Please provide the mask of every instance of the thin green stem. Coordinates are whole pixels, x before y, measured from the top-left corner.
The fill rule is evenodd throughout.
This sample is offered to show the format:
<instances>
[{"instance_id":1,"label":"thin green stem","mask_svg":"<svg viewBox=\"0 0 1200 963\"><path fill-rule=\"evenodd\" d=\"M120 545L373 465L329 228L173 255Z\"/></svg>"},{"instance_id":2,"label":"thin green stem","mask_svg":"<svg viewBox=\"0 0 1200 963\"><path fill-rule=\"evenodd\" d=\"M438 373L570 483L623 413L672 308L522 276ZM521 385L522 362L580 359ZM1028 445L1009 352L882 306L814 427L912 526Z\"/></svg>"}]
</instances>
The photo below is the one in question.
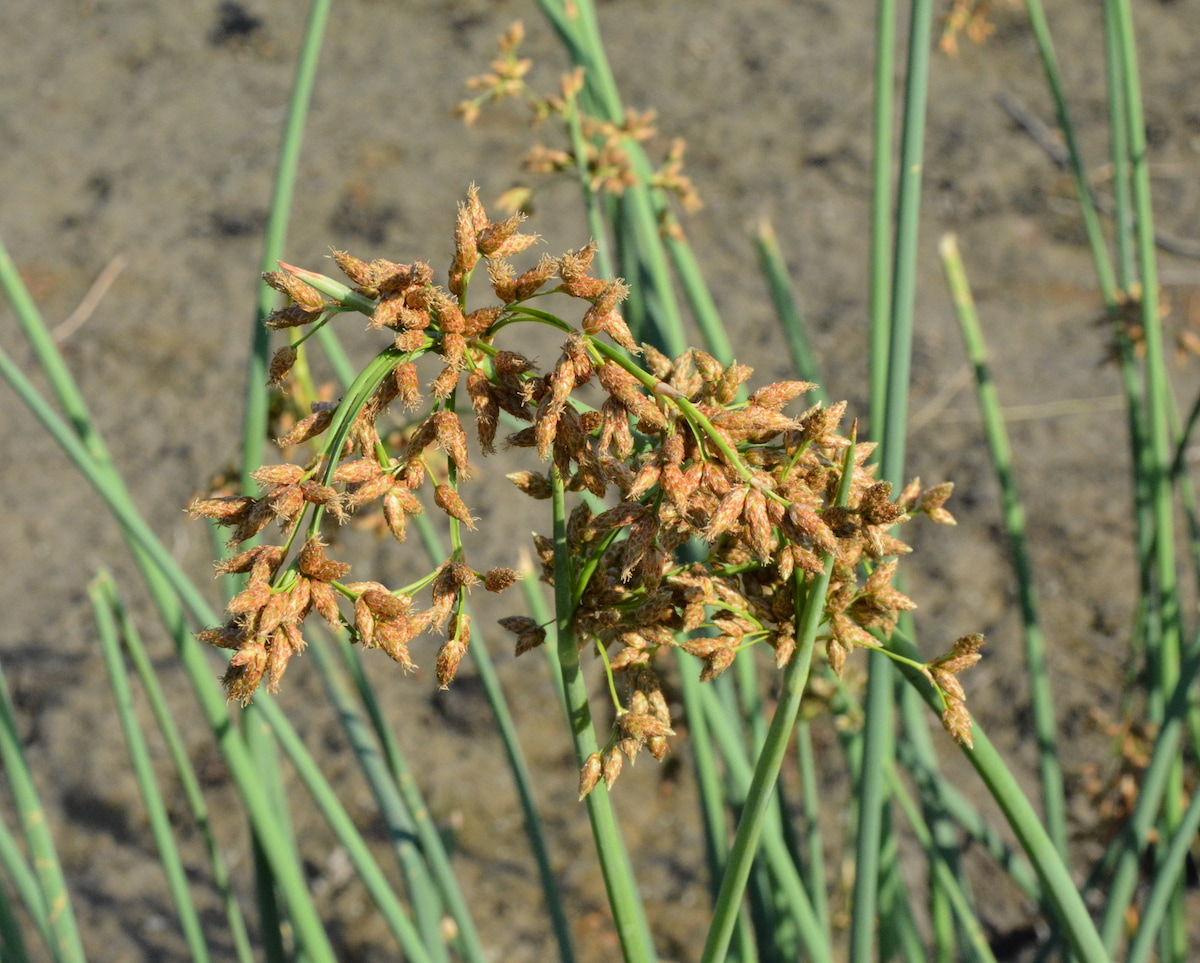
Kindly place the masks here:
<instances>
[{"instance_id":1,"label":"thin green stem","mask_svg":"<svg viewBox=\"0 0 1200 963\"><path fill-rule=\"evenodd\" d=\"M1027 676L1029 680L1034 733L1037 742L1043 809L1048 831L1058 852L1065 857L1067 848L1064 777L1058 760L1057 725L1050 679L1045 660L1045 640L1041 628L1032 561L1025 541L1025 514L1014 480L1011 450L995 386L990 373L986 346L963 264L953 235L945 235L939 244L943 264L969 358L974 368L979 402L994 468L1000 485L1005 527L1016 577L1022 620Z\"/></svg>"},{"instance_id":2,"label":"thin green stem","mask_svg":"<svg viewBox=\"0 0 1200 963\"><path fill-rule=\"evenodd\" d=\"M574 611L572 605L572 578L565 506L565 483L556 466L552 473L555 561L555 621L557 654L568 711L568 721L578 765L582 769L585 763L598 749L589 707L586 683L581 670L579 646L574 630ZM651 963L656 957L647 919L607 787L601 782L587 794L586 801L596 849L618 935L626 963Z\"/></svg>"},{"instance_id":3,"label":"thin green stem","mask_svg":"<svg viewBox=\"0 0 1200 963\"><path fill-rule=\"evenodd\" d=\"M303 133L313 90L324 30L333 0L313 0L299 56L277 162L275 179L264 236L261 266L263 272L274 270L283 252L299 160ZM269 332L261 322L273 309L276 297L274 290L260 281L247 370L241 465L243 491L250 487L249 473L262 463L262 447L266 440L269 397L266 385L269 359Z\"/></svg>"},{"instance_id":4,"label":"thin green stem","mask_svg":"<svg viewBox=\"0 0 1200 963\"><path fill-rule=\"evenodd\" d=\"M774 788L798 714L809 672L817 631L824 616L825 600L833 568L833 556L826 556L822 573L807 586L802 585L802 576L794 576L794 603L796 623L796 647L785 673L779 700L757 762L722 880L701 963L717 963L725 957L768 808L774 796ZM847 448L836 504L845 505L853 474L855 444L851 443Z\"/></svg>"}]
</instances>

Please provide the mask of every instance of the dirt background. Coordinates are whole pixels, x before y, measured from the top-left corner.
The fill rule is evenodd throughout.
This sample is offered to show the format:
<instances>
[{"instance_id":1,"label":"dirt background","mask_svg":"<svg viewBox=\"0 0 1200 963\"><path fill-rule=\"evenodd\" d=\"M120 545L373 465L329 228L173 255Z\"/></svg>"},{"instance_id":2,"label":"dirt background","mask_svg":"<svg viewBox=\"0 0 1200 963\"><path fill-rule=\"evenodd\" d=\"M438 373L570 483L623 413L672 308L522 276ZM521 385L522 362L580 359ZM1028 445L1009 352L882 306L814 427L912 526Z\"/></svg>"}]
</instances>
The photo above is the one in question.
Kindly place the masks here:
<instances>
[{"instance_id":1,"label":"dirt background","mask_svg":"<svg viewBox=\"0 0 1200 963\"><path fill-rule=\"evenodd\" d=\"M50 324L68 319L106 266L122 269L62 348L139 505L168 547L203 582L210 568L205 532L180 511L209 475L234 458L262 228L303 19L302 4L8 0L0 49L0 233ZM1092 710L1117 713L1134 592L1125 425L1097 314L1097 288L1066 178L994 99L1003 92L1049 122L1052 112L1025 17L1002 6L990 45L933 60L909 454L911 475L956 482L957 530L913 526L918 552L907 567L925 650L941 651L960 633L987 633L987 659L966 679L973 709L1030 788L1033 757L1015 606L991 475L935 247L942 232L957 231L992 347L1028 512L1081 865L1097 850L1096 802L1080 790L1084 766L1110 758ZM755 266L751 228L763 214L773 221L833 394L864 414L873 3L749 1L719 4L608 0L598 10L616 76L628 106L658 108L662 134L688 139L687 167L708 205L685 224L744 361L765 381L786 375L782 343ZM6 395L1 465L0 654L92 958L114 961L185 958L116 721L84 590L99 565L115 570L158 660L194 754L204 768L221 839L248 899L250 870L233 792L146 604L112 520L25 410ZM286 256L318 269L330 244L366 256L447 264L455 203L474 180L489 204L516 182L537 187L535 228L555 252L587 240L573 185L523 175L518 161L531 140L520 108L495 111L470 130L448 114L493 54L495 38L513 19L525 19L535 86L551 90L565 62L534 7L516 0L465 0L441 4L348 0L335 6L320 67ZM373 673L439 822L458 837L457 864L494 960L544 960L552 953L532 867L482 694L468 672L449 694L434 698L429 674L405 680L380 656ZM1135 2L1160 230L1200 240L1200 15L1194 2ZM669 768L646 762L623 777L618 800L664 959L694 960L702 940L706 886L685 744ZM567 900L585 960L616 958L572 767L545 670L537 660L514 661L506 638L488 639L525 731ZM1106 101L1098 4L1046 3L1084 150L1097 166L1104 158ZM346 960L385 960L396 954L297 787L298 827L316 888ZM291 670L280 703L334 776L355 819L380 840L369 799L308 664ZM480 494L474 565L506 564L531 526ZM1200 279L1194 259L1163 253L1160 269L1176 328L1200 318ZM417 554L360 542L359 570L398 583L422 564ZM985 900L986 923L999 935L1038 926L1033 910L1004 888ZM33 365L7 305L0 307L2 345L32 374ZM842 762L831 733L821 730L830 798L842 791ZM202 873L194 876L215 947L229 946ZM947 766L960 787L977 795L976 780L946 744ZM1194 361L1178 368L1180 397L1188 404L1196 385ZM500 471L481 482L504 494ZM433 641L416 658L432 663Z\"/></svg>"}]
</instances>

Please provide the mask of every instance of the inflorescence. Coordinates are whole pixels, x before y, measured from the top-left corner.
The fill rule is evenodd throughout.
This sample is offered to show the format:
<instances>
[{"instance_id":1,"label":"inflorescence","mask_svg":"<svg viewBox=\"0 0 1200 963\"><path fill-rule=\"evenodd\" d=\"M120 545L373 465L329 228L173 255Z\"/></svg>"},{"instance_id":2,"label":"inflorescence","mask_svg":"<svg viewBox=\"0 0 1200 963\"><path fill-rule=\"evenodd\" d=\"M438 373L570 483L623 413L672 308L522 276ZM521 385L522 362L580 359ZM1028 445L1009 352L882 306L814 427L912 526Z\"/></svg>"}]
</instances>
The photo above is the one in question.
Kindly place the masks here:
<instances>
[{"instance_id":1,"label":"inflorescence","mask_svg":"<svg viewBox=\"0 0 1200 963\"><path fill-rule=\"evenodd\" d=\"M541 261L519 274L508 260L538 240L519 231L521 215L491 222L473 187L459 210L447 287L436 286L431 266L332 255L353 286L289 266L263 277L292 302L266 319L270 328L308 329L275 355L271 383L284 384L308 335L341 313L357 310L394 337L336 403L318 403L277 442L284 450L311 444L305 463L273 465L255 472L263 494L197 499L188 510L232 529L231 547L255 538L277 521L281 542L254 546L217 563L217 574L248 573L245 587L230 601L226 623L198 634L203 641L234 651L223 681L230 697L246 703L262 682L275 691L292 656L304 649L303 624L313 614L411 670L410 644L425 631L445 634L435 661L439 686L451 682L472 638L465 600L472 585L502 592L520 577L512 568L477 572L467 561L461 530L477 527L459 487L472 471L466 430L455 402L466 391L481 454L494 453L504 415L514 423L504 446L535 449L540 463L507 477L534 499L575 497L562 537L534 536L543 581L570 578L569 624L577 646L601 655L617 708L609 744L583 767L584 791L604 778L609 784L643 746L661 760L674 730L656 659L666 649L681 649L699 659L706 681L725 671L743 649L759 641L772 648L776 664L786 666L797 646L797 597L832 563L821 636L830 666L839 673L852 647L880 648L912 602L892 585L899 557L911 550L892 530L917 513L948 525L949 483L925 489L915 480L894 498L890 484L875 480L870 445L840 432L846 403L784 412L815 385L785 380L745 392L752 370L692 348L673 360L649 345L637 345L619 310L627 286L591 275L595 245ZM349 581L350 564L329 558L319 527L325 516L341 522L376 505L391 536L404 542L407 516L423 513L422 490L450 520L452 554L417 584L399 592L374 581ZM920 667L943 695L945 727L960 741L970 741L970 723L956 674L977 659L981 637L968 636L946 657ZM540 374L531 358L495 345L504 328L518 321L548 325L563 333L561 352L551 370ZM547 627L524 615L502 619L520 654L544 643ZM585 305L578 327L531 304L546 294L562 294ZM482 261L496 302L467 312L468 284ZM400 432L380 430L380 418L397 405L409 413ZM441 365L423 395L417 363L427 356Z\"/></svg>"}]
</instances>

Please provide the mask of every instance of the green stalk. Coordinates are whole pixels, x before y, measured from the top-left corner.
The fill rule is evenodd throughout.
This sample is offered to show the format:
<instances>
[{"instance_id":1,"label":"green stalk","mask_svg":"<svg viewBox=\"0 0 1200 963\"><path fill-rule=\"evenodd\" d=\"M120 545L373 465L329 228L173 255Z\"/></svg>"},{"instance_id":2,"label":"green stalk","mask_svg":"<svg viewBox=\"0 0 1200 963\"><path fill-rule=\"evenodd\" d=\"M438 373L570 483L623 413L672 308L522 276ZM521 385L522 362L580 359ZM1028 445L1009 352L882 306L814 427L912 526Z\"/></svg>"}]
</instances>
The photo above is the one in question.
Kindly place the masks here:
<instances>
[{"instance_id":1,"label":"green stalk","mask_svg":"<svg viewBox=\"0 0 1200 963\"><path fill-rule=\"evenodd\" d=\"M417 831L414 820L404 803L383 757L374 741L343 680L324 634L317 633L307 649L313 657L331 707L335 712L368 785L404 878L416 926L415 952L426 954L432 963L449 959L442 933L443 907L438 885L434 885L429 868L416 841ZM461 917L451 909L467 960L479 960L481 948L469 915ZM415 949L401 944L407 954Z\"/></svg>"},{"instance_id":2,"label":"green stalk","mask_svg":"<svg viewBox=\"0 0 1200 963\"><path fill-rule=\"evenodd\" d=\"M1167 699L1179 679L1182 641L1176 579L1173 506L1169 471L1171 462L1167 380L1159 303L1159 294L1146 139L1137 58L1131 14L1127 0L1114 4L1112 27L1117 33L1117 49L1121 58L1135 217L1136 243L1142 293L1141 315L1146 353L1147 411L1151 460L1149 481L1155 533L1156 591L1152 606L1162 622L1162 634L1147 646L1147 661L1151 682L1149 709L1152 720L1163 721ZM1187 945L1182 888L1178 886L1167 922L1165 952L1170 959L1183 960ZM1182 767L1176 764L1170 772L1163 808L1163 829L1168 835L1175 833L1182 817L1179 800L1183 797ZM1106 933L1106 944L1111 949L1116 941Z\"/></svg>"},{"instance_id":3,"label":"green stalk","mask_svg":"<svg viewBox=\"0 0 1200 963\"><path fill-rule=\"evenodd\" d=\"M896 28L895 0L876 0L875 90L873 128L871 224L869 263L870 359L870 432L877 436L882 428L886 403L892 278L892 207L891 196L893 139L892 130L894 59Z\"/></svg>"},{"instance_id":4,"label":"green stalk","mask_svg":"<svg viewBox=\"0 0 1200 963\"><path fill-rule=\"evenodd\" d=\"M890 309L886 319L888 343L886 359L873 349L872 364L886 362L886 387L882 395L874 391L880 376L873 372L872 429L881 432L881 476L899 490L903 482L918 237L932 11L931 0L915 0L911 10L898 200L891 276ZM884 774L893 754L893 697L894 675L891 663L882 653L870 653L863 760L857 791L859 814L855 852L855 875L849 957L852 963L866 963L871 957L876 918L880 857L883 847L884 813L887 802ZM873 343L882 343L883 333L876 327L885 322L883 312L872 314ZM882 265L872 262L873 285L882 283Z\"/></svg>"},{"instance_id":5,"label":"green stalk","mask_svg":"<svg viewBox=\"0 0 1200 963\"><path fill-rule=\"evenodd\" d=\"M1049 834L1058 852L1065 857L1067 849L1064 779L1058 760L1057 725L1049 676L1045 658L1045 640L1041 627L1032 561L1025 541L1025 515L1013 474L1011 449L995 386L991 376L985 342L962 261L953 235L944 235L938 246L969 359L974 367L979 405L996 475L1000 486L1004 522L1016 577L1021 612L1027 674L1030 690L1034 732L1037 744L1044 816Z\"/></svg>"},{"instance_id":6,"label":"green stalk","mask_svg":"<svg viewBox=\"0 0 1200 963\"><path fill-rule=\"evenodd\" d=\"M211 959L198 913L174 837L169 816L155 777L146 739L138 720L127 670L122 659L118 625L120 606L111 577L107 572L102 572L89 588L93 611L122 729L157 848L169 891L179 914L179 919L190 958L198 963L206 963ZM133 628L128 622L125 629Z\"/></svg>"},{"instance_id":7,"label":"green stalk","mask_svg":"<svg viewBox=\"0 0 1200 963\"><path fill-rule=\"evenodd\" d=\"M628 963L651 963L657 958L630 862L607 788L602 781L585 797L596 850L624 959ZM555 623L558 659L568 708L568 721L578 765L582 769L585 762L598 748L589 708L586 683L581 670L579 647L573 628L572 577L566 528L565 483L555 466L552 475L555 559Z\"/></svg>"},{"instance_id":8,"label":"green stalk","mask_svg":"<svg viewBox=\"0 0 1200 963\"><path fill-rule=\"evenodd\" d=\"M800 872L815 915L822 930L827 933L831 931L829 910L824 875L824 843L819 821L820 805L820 790L810 725L801 717L796 728L797 769L801 783L800 808L797 831L802 843Z\"/></svg>"},{"instance_id":9,"label":"green stalk","mask_svg":"<svg viewBox=\"0 0 1200 963\"><path fill-rule=\"evenodd\" d=\"M978 723L972 720L973 747L960 747L983 780L990 794L1001 810L1033 866L1042 886L1045 900L1081 963L1111 963L1110 955L1102 942L1080 893L1074 883L1069 870L1053 846L1039 817L1017 781ZM918 670L902 661L896 665L933 711L941 711L941 697ZM888 641L888 648L906 659L919 663L919 653L897 633Z\"/></svg>"},{"instance_id":10,"label":"green stalk","mask_svg":"<svg viewBox=\"0 0 1200 963\"><path fill-rule=\"evenodd\" d=\"M801 878L797 865L782 838L781 827L782 820L775 798L773 794L765 801L754 858L761 856L772 885L766 889L787 909L786 915L797 930L810 959L817 961L831 961L833 957L828 930L822 927ZM729 807L740 815L743 823L755 773L737 725L737 713L718 694L716 685L701 685L696 709L710 731L725 763L727 787L725 791ZM721 881L723 886L729 874L727 861ZM760 933L760 939L770 940L773 932ZM761 766L761 749L757 758ZM721 906L719 890L717 906Z\"/></svg>"},{"instance_id":11,"label":"green stalk","mask_svg":"<svg viewBox=\"0 0 1200 963\"><path fill-rule=\"evenodd\" d=\"M1110 308L1116 308L1116 286L1101 227L1087 178L1086 169L1075 138L1074 128L1067 109L1061 75L1041 0L1026 0L1026 7L1050 92L1054 101L1059 129L1062 133L1068 153L1069 165L1081 207L1085 231L1092 252L1103 299Z\"/></svg>"},{"instance_id":12,"label":"green stalk","mask_svg":"<svg viewBox=\"0 0 1200 963\"><path fill-rule=\"evenodd\" d=\"M213 883L221 897L231 938L239 960L250 963L254 957L240 904L231 882L228 867L213 833L207 805L200 783L150 658L126 611L122 608L120 612L123 627L122 634L128 656L138 677L153 716L161 734L169 757L179 778L184 801L201 836L212 873ZM115 594L115 585L110 582L101 588Z\"/></svg>"},{"instance_id":13,"label":"green stalk","mask_svg":"<svg viewBox=\"0 0 1200 963\"><path fill-rule=\"evenodd\" d=\"M323 36L332 0L313 0L300 50L276 167L276 172L265 231L260 268L262 272L275 270L283 252L299 161L303 134L312 94ZM269 396L267 385L270 332L261 322L274 308L278 294L261 280L258 285L255 322L253 326L246 381L245 408L242 437L241 482L243 490L250 490L252 480L248 475L262 463L262 446L266 443Z\"/></svg>"},{"instance_id":14,"label":"green stalk","mask_svg":"<svg viewBox=\"0 0 1200 963\"><path fill-rule=\"evenodd\" d=\"M785 672L781 693L767 736L759 755L720 888L701 963L717 963L725 957L768 807L774 796L774 788L798 714L809 672L816 634L824 615L825 600L833 568L833 556L826 556L822 573L805 589L798 577L794 582L796 625L796 648ZM848 497L853 473L855 445L853 441L847 448L836 504L844 505Z\"/></svg>"},{"instance_id":15,"label":"green stalk","mask_svg":"<svg viewBox=\"0 0 1200 963\"><path fill-rule=\"evenodd\" d=\"M558 881L551 864L545 828L533 789L533 777L521 746L516 724L482 633L476 631L468 651L473 661L496 720L498 731L521 806L526 833L538 870L543 895L558 947L559 963L573 963L576 955ZM436 532L427 515L419 515L414 519L431 560L435 562L446 557Z\"/></svg>"},{"instance_id":16,"label":"green stalk","mask_svg":"<svg viewBox=\"0 0 1200 963\"><path fill-rule=\"evenodd\" d=\"M1164 720L1151 751L1149 764L1139 780L1137 803L1121 834L1118 848L1109 851L1094 869L1083 889L1085 893L1092 889L1115 860L1115 869L1110 880L1100 930L1106 941L1114 946L1122 930L1127 911L1132 904L1141 873L1141 862L1155 818L1169 785L1171 772L1178 766L1192 687L1200 673L1200 647L1194 646L1167 705Z\"/></svg>"},{"instance_id":17,"label":"green stalk","mask_svg":"<svg viewBox=\"0 0 1200 963\"><path fill-rule=\"evenodd\" d=\"M0 886L0 958L13 963L29 963L28 951L18 922L13 912L13 906L9 901L7 891Z\"/></svg>"},{"instance_id":18,"label":"green stalk","mask_svg":"<svg viewBox=\"0 0 1200 963\"><path fill-rule=\"evenodd\" d=\"M78 428L70 427L49 406L7 354L0 349L0 373L94 489L102 497L120 525L159 608L165 623L171 631L208 723L227 758L231 773L258 832L265 833L264 846L279 876L279 887L293 907L293 923L297 937L314 960L332 960L332 950L297 866L291 863L290 845L276 832L271 810L237 732L212 675L212 667L180 621L179 604L168 595L167 587L200 623L216 624L217 618L193 584L184 575L139 514L127 489L107 455L73 384L63 389L64 400L79 399ZM47 346L44 356L39 351L39 363L45 369L63 366L61 357L45 335L45 328L35 309L31 318L23 318L23 323L36 330L30 340L36 349ZM24 289L5 252L0 248L0 282L8 291Z\"/></svg>"},{"instance_id":19,"label":"green stalk","mask_svg":"<svg viewBox=\"0 0 1200 963\"><path fill-rule=\"evenodd\" d=\"M30 855L40 895L38 904L27 906L31 911L38 905L44 906L46 916L38 926L49 939L48 947L57 963L83 963L85 957L71 901L48 822L23 753L14 710L5 678L0 667L0 757L10 788L27 849Z\"/></svg>"},{"instance_id":20,"label":"green stalk","mask_svg":"<svg viewBox=\"0 0 1200 963\"><path fill-rule=\"evenodd\" d=\"M13 891L13 895L23 903L26 913L43 944L49 949L53 946L54 939L49 928L49 915L43 895L36 876L4 821L0 818L0 864ZM16 921L8 888L0 885L0 901L3 905L4 918L0 920L4 943L0 948L18 950L24 958L27 954L20 929Z\"/></svg>"},{"instance_id":21,"label":"green stalk","mask_svg":"<svg viewBox=\"0 0 1200 963\"><path fill-rule=\"evenodd\" d=\"M1151 890L1139 919L1139 925L1126 959L1128 963L1145 963L1154 949L1154 940L1164 925L1171 927L1170 914L1176 912L1173 906L1177 892L1184 882L1185 865L1200 828L1200 789L1193 793L1188 809L1183 813L1175 833L1167 842L1165 849L1157 864ZM1176 960L1185 958L1177 955Z\"/></svg>"},{"instance_id":22,"label":"green stalk","mask_svg":"<svg viewBox=\"0 0 1200 963\"><path fill-rule=\"evenodd\" d=\"M829 405L830 399L825 388L821 386L822 379L817 361L807 334L807 326L798 308L792 291L788 274L775 234L769 222L764 219L759 224L756 241L760 270L767 282L770 295L790 352L793 367L800 379L817 384L807 395L813 402Z\"/></svg>"},{"instance_id":23,"label":"green stalk","mask_svg":"<svg viewBox=\"0 0 1200 963\"><path fill-rule=\"evenodd\" d=\"M977 913L965 893L959 876L941 856L938 845L929 826L899 778L895 768L891 767L889 771L889 783L890 791L904 813L919 843L924 847L929 867L938 878L938 891L944 893L963 932L966 936L974 959L991 963L996 963Z\"/></svg>"}]
</instances>

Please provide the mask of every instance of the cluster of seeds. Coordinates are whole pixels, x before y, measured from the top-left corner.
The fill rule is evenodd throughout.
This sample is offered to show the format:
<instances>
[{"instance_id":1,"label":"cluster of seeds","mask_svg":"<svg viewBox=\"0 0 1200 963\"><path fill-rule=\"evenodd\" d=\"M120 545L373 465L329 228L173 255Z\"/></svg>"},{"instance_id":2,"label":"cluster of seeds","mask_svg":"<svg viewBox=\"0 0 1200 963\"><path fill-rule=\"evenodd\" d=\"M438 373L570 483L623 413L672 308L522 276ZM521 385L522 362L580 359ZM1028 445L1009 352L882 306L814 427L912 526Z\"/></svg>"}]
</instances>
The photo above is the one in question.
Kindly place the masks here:
<instances>
[{"instance_id":1,"label":"cluster of seeds","mask_svg":"<svg viewBox=\"0 0 1200 963\"><path fill-rule=\"evenodd\" d=\"M518 232L520 217L490 222L473 188L459 210L447 287L435 286L431 267L333 256L354 287L292 267L265 277L293 302L267 319L272 328L308 327L272 363L272 380L282 384L311 331L344 311L360 311L394 337L336 404L319 404L277 441L287 450L309 444L307 463L268 466L255 473L263 494L198 499L189 510L232 529L231 546L248 541L276 521L283 534L279 544L255 546L218 563L218 574L249 573L222 626L199 633L202 640L234 651L224 682L231 697L246 702L262 682L276 689L292 655L303 649L302 624L313 613L411 670L410 643L426 630L445 634L435 662L439 685L449 684L472 638L466 593L476 583L499 593L518 579L511 568L477 572L467 561L461 530L476 526L459 486L472 472L467 435L456 406L460 387L470 401L479 450L492 453L505 417L512 422L505 446L535 449L542 465L508 476L519 490L538 500L575 493L563 539L534 536L544 581L569 576L572 636L580 647L600 654L618 697L616 719L609 743L584 766L584 788L609 781L644 747L660 759L673 724L658 673L661 651L678 647L703 661L703 679L715 678L748 646L762 641L783 667L796 647L796 598L831 563L833 573L824 604L824 647L836 672L854 646L878 647L913 603L892 585L898 557L910 550L891 530L918 512L946 524L949 484L923 490L916 480L894 499L889 483L875 481L870 446L840 433L845 404L784 411L815 386L787 380L745 392L752 370L693 349L672 360L649 345L637 346L618 309L626 286L591 275L594 245L517 272L507 260L537 239ZM420 582L397 591L374 581L347 581L350 565L329 558L319 532L322 517L344 520L377 505L383 528L402 543L408 516L423 512L422 490L449 519L452 553ZM552 369L540 374L533 360L493 344L503 329L517 320L548 325L565 335ZM947 726L960 737L970 731L955 674L972 661L977 642L927 669L947 699ZM587 304L578 328L528 302L553 292ZM501 620L515 636L518 655L543 643L547 628L524 615ZM468 312L465 307L470 277L483 261L497 303ZM400 430L380 432L380 419L397 402L411 413ZM427 355L440 364L423 397L417 363ZM415 601L428 588L428 608Z\"/></svg>"}]
</instances>

